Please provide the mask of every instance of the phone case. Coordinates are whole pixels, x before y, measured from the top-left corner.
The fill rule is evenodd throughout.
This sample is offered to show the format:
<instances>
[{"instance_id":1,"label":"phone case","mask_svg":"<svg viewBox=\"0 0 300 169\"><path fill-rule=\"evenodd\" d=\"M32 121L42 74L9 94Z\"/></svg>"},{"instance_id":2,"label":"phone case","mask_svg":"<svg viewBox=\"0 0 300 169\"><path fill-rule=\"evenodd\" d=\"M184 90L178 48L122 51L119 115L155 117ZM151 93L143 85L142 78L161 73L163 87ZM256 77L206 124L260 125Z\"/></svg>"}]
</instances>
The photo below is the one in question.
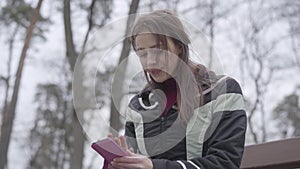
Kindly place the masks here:
<instances>
[{"instance_id":1,"label":"phone case","mask_svg":"<svg viewBox=\"0 0 300 169\"><path fill-rule=\"evenodd\" d=\"M106 139L101 140L94 143L93 143L91 147L103 157L108 163L112 161L114 158L118 157L127 156L127 152L120 146L111 139L110 138L106 138Z\"/></svg>"}]
</instances>

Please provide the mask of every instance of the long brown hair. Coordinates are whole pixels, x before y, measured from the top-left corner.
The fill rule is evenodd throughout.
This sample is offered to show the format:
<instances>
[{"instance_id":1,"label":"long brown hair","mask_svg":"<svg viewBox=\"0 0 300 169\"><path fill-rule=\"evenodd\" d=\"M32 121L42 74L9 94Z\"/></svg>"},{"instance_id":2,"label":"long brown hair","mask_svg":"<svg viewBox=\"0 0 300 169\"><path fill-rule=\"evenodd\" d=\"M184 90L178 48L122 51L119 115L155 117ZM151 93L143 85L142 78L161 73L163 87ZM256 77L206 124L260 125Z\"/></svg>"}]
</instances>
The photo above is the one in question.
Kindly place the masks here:
<instances>
[{"instance_id":1,"label":"long brown hair","mask_svg":"<svg viewBox=\"0 0 300 169\"><path fill-rule=\"evenodd\" d=\"M179 109L179 118L186 124L190 118L193 114L194 108L203 105L203 91L211 86L215 81L208 75L208 71L205 66L192 62L189 57L189 47L190 41L189 37L186 32L182 23L175 13L167 10L159 10L149 13L145 14L139 17L132 28L131 41L134 50L137 51L135 40L138 35L147 32L152 34L156 36L157 44L162 44L162 49L168 50L167 37L171 38L175 45L181 49L181 51L178 57L188 66L194 77L186 76L183 74L185 73L183 65L178 65L177 73L183 73L182 77L177 82L177 101ZM145 71L144 72L148 83L145 89L153 89L158 87L158 85L150 75ZM196 92L200 94L200 97L195 96ZM184 85L184 87L178 87Z\"/></svg>"}]
</instances>

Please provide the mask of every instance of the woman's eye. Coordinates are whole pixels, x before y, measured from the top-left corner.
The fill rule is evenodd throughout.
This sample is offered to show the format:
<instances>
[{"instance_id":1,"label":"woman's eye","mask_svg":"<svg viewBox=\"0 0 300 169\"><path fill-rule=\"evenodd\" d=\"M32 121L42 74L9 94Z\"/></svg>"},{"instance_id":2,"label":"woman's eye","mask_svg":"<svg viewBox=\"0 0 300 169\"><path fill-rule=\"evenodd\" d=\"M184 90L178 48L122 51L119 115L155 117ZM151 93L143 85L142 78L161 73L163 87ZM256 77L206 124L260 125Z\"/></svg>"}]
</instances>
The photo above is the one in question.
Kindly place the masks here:
<instances>
[{"instance_id":1,"label":"woman's eye","mask_svg":"<svg viewBox=\"0 0 300 169\"><path fill-rule=\"evenodd\" d=\"M154 56L158 56L162 54L164 51L163 49L152 49L147 52L148 51L137 51L136 54L141 58L147 57L148 55L149 54Z\"/></svg>"},{"instance_id":2,"label":"woman's eye","mask_svg":"<svg viewBox=\"0 0 300 169\"><path fill-rule=\"evenodd\" d=\"M140 57L146 57L147 55L147 53L145 52L139 52L136 54Z\"/></svg>"},{"instance_id":3,"label":"woman's eye","mask_svg":"<svg viewBox=\"0 0 300 169\"><path fill-rule=\"evenodd\" d=\"M159 55L163 53L163 50L161 49L157 49L155 53L157 54L155 55Z\"/></svg>"}]
</instances>

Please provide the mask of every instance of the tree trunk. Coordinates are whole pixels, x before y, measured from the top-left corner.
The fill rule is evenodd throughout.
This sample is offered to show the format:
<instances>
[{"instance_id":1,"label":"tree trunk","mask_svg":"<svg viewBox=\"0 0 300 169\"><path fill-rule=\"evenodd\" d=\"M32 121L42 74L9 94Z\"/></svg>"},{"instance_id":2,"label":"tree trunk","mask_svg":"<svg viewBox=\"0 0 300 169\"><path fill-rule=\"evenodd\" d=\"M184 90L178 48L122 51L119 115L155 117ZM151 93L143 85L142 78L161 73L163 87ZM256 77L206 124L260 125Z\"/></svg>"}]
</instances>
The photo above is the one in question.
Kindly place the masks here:
<instances>
[{"instance_id":1,"label":"tree trunk","mask_svg":"<svg viewBox=\"0 0 300 169\"><path fill-rule=\"evenodd\" d=\"M123 93L123 89L122 89L124 82L125 78L125 74L127 65L127 61L126 60L125 67L121 69L123 70L121 75L120 73L118 77L115 77L114 91L114 101L111 97L111 103L110 109L111 107L110 126L110 133L115 134L113 135L118 135L118 133L121 128L121 122L119 112L117 108L121 107L120 106L121 101ZM136 13L139 5L139 0L132 0L130 7L128 20L127 21L126 32L126 36L128 36L131 26L134 21L135 17L135 15L131 15ZM127 58L130 52L130 45L131 45L128 37L126 38L124 39L121 54L119 61L119 64L125 59Z\"/></svg>"},{"instance_id":2,"label":"tree trunk","mask_svg":"<svg viewBox=\"0 0 300 169\"><path fill-rule=\"evenodd\" d=\"M12 130L15 114L18 98L19 90L22 74L27 51L30 45L30 42L35 25L40 15L40 10L43 0L39 0L32 19L28 28L27 31L19 63L17 71L11 100L7 109L7 113L4 113L7 115L3 121L1 128L0 145L0 150L1 154L0 159L0 168L2 169L6 168L7 164L7 156Z\"/></svg>"},{"instance_id":3,"label":"tree trunk","mask_svg":"<svg viewBox=\"0 0 300 169\"><path fill-rule=\"evenodd\" d=\"M70 66L72 72L74 69L77 57L77 53L74 46L73 36L72 32L71 17L70 0L64 0L64 11L63 11L65 36L66 48L66 55L68 59Z\"/></svg>"},{"instance_id":4,"label":"tree trunk","mask_svg":"<svg viewBox=\"0 0 300 169\"><path fill-rule=\"evenodd\" d=\"M83 130L80 123L78 119L83 117L77 117L82 115L81 114L77 114L73 106L72 115L71 132L71 136L69 137L71 149L70 166L70 168L75 169L82 169L83 167L83 163L84 143L85 139L84 137ZM75 67L76 60L78 55L75 49L73 38L71 19L71 15L70 0L64 0L64 12L63 10L65 36L66 46L66 55L68 59L71 71L73 72Z\"/></svg>"},{"instance_id":5,"label":"tree trunk","mask_svg":"<svg viewBox=\"0 0 300 169\"><path fill-rule=\"evenodd\" d=\"M208 68L211 69L212 69L214 56L214 47L213 49L214 45L215 35L214 31L215 23L214 21L215 17L215 0L212 0L210 6L210 18L211 16L209 23L209 32L211 44L209 46L209 59Z\"/></svg>"}]
</instances>

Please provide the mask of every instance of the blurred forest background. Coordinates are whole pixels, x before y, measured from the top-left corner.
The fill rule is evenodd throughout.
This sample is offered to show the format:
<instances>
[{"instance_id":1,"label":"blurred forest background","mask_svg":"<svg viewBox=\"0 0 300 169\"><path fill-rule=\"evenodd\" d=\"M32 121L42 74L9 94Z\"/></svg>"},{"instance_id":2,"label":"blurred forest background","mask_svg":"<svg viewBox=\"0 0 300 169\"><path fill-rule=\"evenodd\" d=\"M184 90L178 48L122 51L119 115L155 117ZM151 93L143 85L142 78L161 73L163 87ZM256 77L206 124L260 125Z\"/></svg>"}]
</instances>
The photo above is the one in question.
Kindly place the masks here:
<instances>
[{"instance_id":1,"label":"blurred forest background","mask_svg":"<svg viewBox=\"0 0 300 169\"><path fill-rule=\"evenodd\" d=\"M159 9L169 9L177 12L179 16L189 21L202 31L211 43L222 61L224 73L233 77L239 81L243 89L246 102L248 119L247 144L253 144L299 136L300 132L300 47L300 0L277 0L271 1L257 0L113 0L0 0L0 60L0 122L1 126L0 141L0 169L47 168L61 168L84 169L100 168L102 161L101 157L89 147L92 141L82 129L78 118L84 119L87 126L91 125L89 118L77 117L73 103L72 90L72 77L77 57L87 47L88 41L96 30L121 17L131 14ZM96 81L96 89L98 105L97 109L102 111L112 127L121 134L123 121L111 99L111 85L115 69L122 60L129 56L130 50L128 38L120 43L120 49L113 64L108 64L97 73ZM103 123L97 124L101 130L95 131L98 138L104 138L108 132L113 132ZM211 67L213 60L213 47L209 54L210 60L206 66ZM121 105L122 94L115 100ZM128 19L127 28L132 21ZM119 78L119 85L124 80ZM138 81L133 86L140 86ZM197 32L193 32L193 36L197 36Z\"/></svg>"}]
</instances>

